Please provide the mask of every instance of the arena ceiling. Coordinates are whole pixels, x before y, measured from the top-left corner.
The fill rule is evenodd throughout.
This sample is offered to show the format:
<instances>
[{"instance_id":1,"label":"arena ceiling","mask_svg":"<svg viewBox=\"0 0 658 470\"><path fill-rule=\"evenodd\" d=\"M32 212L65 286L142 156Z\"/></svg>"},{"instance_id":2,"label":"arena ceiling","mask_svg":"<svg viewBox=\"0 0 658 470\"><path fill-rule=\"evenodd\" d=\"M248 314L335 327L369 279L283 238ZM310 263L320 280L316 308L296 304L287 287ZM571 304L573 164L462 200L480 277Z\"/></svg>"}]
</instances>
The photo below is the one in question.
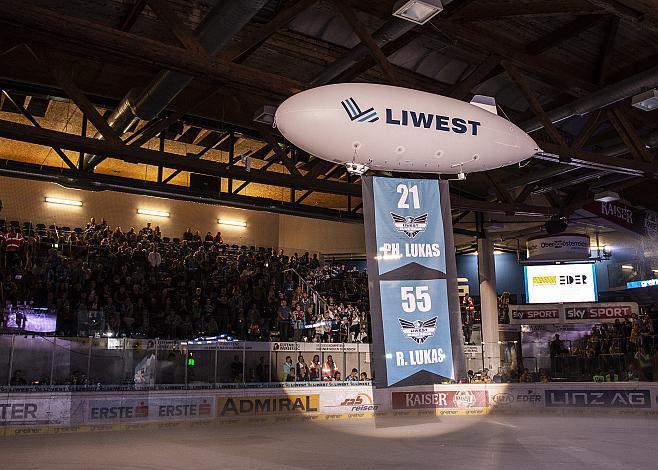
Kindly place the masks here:
<instances>
[{"instance_id":1,"label":"arena ceiling","mask_svg":"<svg viewBox=\"0 0 658 470\"><path fill-rule=\"evenodd\" d=\"M445 10L423 27L392 17L393 0L41 0L0 0L0 174L56 181L67 186L98 190L113 189L345 220L361 219L360 180L347 174L344 168L309 155L288 143L270 127L252 120L263 105L276 105L294 93L323 84L352 81L392 84L468 100L475 94L494 95L501 110L514 122L528 131L546 152L515 166L478 174L451 183L454 218L464 235L475 233L475 213L510 225L518 217L536 217L538 221L554 215L569 216L603 189L613 189L634 206L658 209L656 150L658 143L658 111L645 112L631 106L631 98L637 91L658 86L658 10L652 0L444 0ZM159 102L124 126L116 124L118 114L125 118L125 97L147 97ZM190 172L222 178L219 196L190 187ZM202 46L204 26L213 21L214 51ZM176 77L175 90L162 98L162 77Z\"/></svg>"}]
</instances>

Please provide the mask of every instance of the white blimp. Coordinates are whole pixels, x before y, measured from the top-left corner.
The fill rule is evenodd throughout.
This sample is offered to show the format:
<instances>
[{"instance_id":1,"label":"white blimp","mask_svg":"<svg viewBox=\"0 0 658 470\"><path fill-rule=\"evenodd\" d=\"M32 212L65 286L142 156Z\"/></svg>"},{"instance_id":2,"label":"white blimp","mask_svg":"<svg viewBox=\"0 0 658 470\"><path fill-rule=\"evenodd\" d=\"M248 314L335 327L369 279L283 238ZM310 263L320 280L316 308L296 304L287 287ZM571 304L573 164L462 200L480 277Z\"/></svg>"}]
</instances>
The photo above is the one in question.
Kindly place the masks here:
<instances>
[{"instance_id":1,"label":"white blimp","mask_svg":"<svg viewBox=\"0 0 658 470\"><path fill-rule=\"evenodd\" d=\"M535 141L516 125L498 115L495 100L489 97L477 96L469 103L438 95L399 87L361 83L346 83L318 87L297 94L284 101L275 112L275 124L285 138L300 148L322 159L345 165L350 173L362 174L369 169L395 171L439 173L458 173L462 179L466 172L484 171L512 164L527 159L540 150Z\"/></svg>"}]
</instances>

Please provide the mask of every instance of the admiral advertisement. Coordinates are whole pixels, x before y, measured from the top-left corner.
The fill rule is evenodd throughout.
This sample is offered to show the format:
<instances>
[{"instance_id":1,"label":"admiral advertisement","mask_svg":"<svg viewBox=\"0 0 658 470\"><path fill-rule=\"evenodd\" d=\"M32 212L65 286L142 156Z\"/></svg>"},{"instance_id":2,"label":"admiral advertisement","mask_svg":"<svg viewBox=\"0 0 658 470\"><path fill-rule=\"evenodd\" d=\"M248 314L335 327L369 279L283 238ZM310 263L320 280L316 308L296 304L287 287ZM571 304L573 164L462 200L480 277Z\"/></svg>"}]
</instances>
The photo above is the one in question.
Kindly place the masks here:
<instances>
[{"instance_id":1,"label":"admiral advertisement","mask_svg":"<svg viewBox=\"0 0 658 470\"><path fill-rule=\"evenodd\" d=\"M459 330L451 324L450 305L459 301L449 298L449 281L456 295L456 277L453 270L447 276L447 267L451 262L454 267L454 251L450 237L450 247L446 247L443 216L442 195L438 181L374 177L364 179L364 206L366 213L366 235L368 250L368 270L370 282L371 313L381 311L381 317L375 313L373 317L373 350L376 357L382 357L383 361L376 361L378 385L383 386L433 383L441 377L454 378L451 330ZM379 342L383 336L383 347Z\"/></svg>"},{"instance_id":2,"label":"admiral advertisement","mask_svg":"<svg viewBox=\"0 0 658 470\"><path fill-rule=\"evenodd\" d=\"M221 397L217 398L217 417L225 417L250 416L284 414L305 414L319 411L320 403L320 394L300 394L298 395L260 396L247 397L243 396L227 397Z\"/></svg>"},{"instance_id":3,"label":"admiral advertisement","mask_svg":"<svg viewBox=\"0 0 658 470\"><path fill-rule=\"evenodd\" d=\"M424 409L453 409L484 408L489 406L489 398L487 390L463 390L434 391L422 392L424 391L392 392L392 409L397 410Z\"/></svg>"}]
</instances>

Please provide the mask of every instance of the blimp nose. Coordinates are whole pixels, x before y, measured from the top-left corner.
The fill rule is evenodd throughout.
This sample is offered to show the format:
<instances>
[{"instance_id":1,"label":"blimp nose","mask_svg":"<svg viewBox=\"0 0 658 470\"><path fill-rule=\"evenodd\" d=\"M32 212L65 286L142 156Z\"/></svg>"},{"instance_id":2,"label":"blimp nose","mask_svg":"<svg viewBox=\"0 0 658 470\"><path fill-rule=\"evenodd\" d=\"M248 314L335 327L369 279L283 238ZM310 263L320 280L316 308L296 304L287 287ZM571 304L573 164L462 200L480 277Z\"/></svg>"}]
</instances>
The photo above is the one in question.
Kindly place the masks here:
<instances>
[{"instance_id":1,"label":"blimp nose","mask_svg":"<svg viewBox=\"0 0 658 470\"><path fill-rule=\"evenodd\" d=\"M518 132L518 141L519 149L525 154L529 157L542 150L538 145L529 135L522 131Z\"/></svg>"}]
</instances>

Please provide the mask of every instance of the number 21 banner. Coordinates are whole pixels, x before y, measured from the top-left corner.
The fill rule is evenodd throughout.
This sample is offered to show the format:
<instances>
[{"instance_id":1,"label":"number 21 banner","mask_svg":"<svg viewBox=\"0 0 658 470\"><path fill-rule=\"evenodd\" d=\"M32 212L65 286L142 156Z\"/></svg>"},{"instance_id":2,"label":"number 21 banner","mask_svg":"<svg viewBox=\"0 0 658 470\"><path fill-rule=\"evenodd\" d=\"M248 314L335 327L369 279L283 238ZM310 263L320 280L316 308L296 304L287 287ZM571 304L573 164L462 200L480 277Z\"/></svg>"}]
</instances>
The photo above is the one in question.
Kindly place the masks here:
<instances>
[{"instance_id":1,"label":"number 21 banner","mask_svg":"<svg viewBox=\"0 0 658 470\"><path fill-rule=\"evenodd\" d=\"M364 216L366 236L375 376L376 386L432 384L462 374L463 355L461 342L457 333L461 331L454 251L447 182L440 182L436 180L400 179L380 177L365 177L363 183Z\"/></svg>"}]
</instances>

